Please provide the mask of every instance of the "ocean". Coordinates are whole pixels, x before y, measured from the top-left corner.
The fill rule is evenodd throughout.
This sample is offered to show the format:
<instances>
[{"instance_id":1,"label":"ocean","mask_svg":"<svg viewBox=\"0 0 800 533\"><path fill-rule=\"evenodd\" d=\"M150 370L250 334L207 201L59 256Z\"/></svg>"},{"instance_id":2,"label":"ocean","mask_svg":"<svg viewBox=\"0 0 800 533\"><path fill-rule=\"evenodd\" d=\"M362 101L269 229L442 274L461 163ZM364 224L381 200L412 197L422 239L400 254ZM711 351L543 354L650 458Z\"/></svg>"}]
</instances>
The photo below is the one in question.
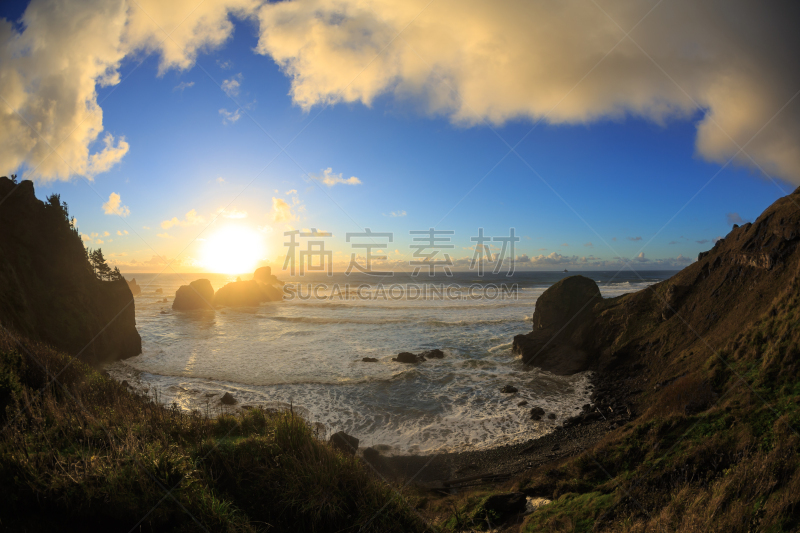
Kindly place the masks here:
<instances>
[{"instance_id":1,"label":"ocean","mask_svg":"<svg viewBox=\"0 0 800 533\"><path fill-rule=\"evenodd\" d=\"M426 453L480 449L528 440L550 431L568 417L577 413L588 395L589 373L563 377L524 367L511 349L514 335L530 332L535 302L545 289L564 277L581 272L517 272L512 276L453 272L453 277L400 274L387 278L335 273L330 277L318 274L289 280L292 299L248 308L180 312L170 309L177 287L199 278L208 278L216 290L237 277L218 274L129 274L143 289L135 301L137 327L143 339L143 354L108 366L109 374L182 409L218 413L221 395L229 391L241 405L294 409L328 434L342 430L361 439L361 447L374 446L388 454ZM626 270L622 272L582 272L597 282L604 297L615 297L666 279L675 272ZM391 361L401 351L419 352L436 348L443 350L446 357L411 365ZM556 420L529 421L529 409L537 405L556 415ZM506 395L499 390L509 384L520 392ZM364 357L375 357L379 362L361 362Z\"/></svg>"}]
</instances>

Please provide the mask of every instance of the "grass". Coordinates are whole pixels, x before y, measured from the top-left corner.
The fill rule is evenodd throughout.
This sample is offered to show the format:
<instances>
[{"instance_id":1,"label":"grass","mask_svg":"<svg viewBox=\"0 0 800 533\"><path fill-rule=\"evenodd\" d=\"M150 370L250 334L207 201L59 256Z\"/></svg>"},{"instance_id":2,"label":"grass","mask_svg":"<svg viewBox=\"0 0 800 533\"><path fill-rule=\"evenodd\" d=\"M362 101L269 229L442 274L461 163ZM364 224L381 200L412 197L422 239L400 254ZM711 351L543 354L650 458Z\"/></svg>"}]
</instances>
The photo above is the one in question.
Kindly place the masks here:
<instances>
[{"instance_id":1,"label":"grass","mask_svg":"<svg viewBox=\"0 0 800 533\"><path fill-rule=\"evenodd\" d=\"M546 464L501 487L554 500L528 516L518 529L523 533L608 531L629 533L651 531L707 532L800 531L800 324L797 319L800 302L797 285L786 290L763 317L735 334L723 349L695 365L694 369L657 391L647 392L640 418L611 433L592 448L555 466ZM460 506L442 523L459 526L454 531L475 527L480 501L491 493L485 490L477 495L462 494ZM675 356L692 360L692 352Z\"/></svg>"},{"instance_id":2,"label":"grass","mask_svg":"<svg viewBox=\"0 0 800 533\"><path fill-rule=\"evenodd\" d=\"M252 409L239 413L224 413L214 418L160 405L151 398L138 395L86 365L43 344L20 339L0 329L0 421L3 427L0 443L0 526L6 530L121 531L249 531L424 531L427 527L407 501L407 495L376 479L358 459L344 455L320 441L304 419L289 413ZM58 384L50 384L49 377L58 375Z\"/></svg>"}]
</instances>

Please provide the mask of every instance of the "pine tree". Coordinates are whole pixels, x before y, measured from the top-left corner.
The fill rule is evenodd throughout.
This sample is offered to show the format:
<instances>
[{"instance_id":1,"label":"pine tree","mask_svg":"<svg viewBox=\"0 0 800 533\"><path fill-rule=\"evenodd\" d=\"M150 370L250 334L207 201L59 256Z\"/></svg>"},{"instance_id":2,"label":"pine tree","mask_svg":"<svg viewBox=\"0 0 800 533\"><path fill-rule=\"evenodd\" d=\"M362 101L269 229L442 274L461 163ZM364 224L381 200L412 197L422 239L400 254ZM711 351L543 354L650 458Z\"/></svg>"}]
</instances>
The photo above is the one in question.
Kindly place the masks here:
<instances>
[{"instance_id":1,"label":"pine tree","mask_svg":"<svg viewBox=\"0 0 800 533\"><path fill-rule=\"evenodd\" d=\"M101 248L98 248L90 253L90 260L93 267L98 278L102 280L108 279L109 280L113 279L113 274L104 257Z\"/></svg>"}]
</instances>

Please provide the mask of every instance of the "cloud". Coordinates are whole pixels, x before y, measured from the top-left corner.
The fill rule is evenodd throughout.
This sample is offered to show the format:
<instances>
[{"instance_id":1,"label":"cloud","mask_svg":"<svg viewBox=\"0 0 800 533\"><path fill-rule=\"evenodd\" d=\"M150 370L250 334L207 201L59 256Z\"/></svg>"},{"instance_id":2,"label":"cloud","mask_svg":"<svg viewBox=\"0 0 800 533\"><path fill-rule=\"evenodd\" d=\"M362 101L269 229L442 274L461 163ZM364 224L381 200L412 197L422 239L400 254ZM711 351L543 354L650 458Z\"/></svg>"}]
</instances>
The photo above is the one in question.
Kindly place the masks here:
<instances>
[{"instance_id":1,"label":"cloud","mask_svg":"<svg viewBox=\"0 0 800 533\"><path fill-rule=\"evenodd\" d=\"M119 230L115 233L119 236L128 235L128 231L126 230Z\"/></svg>"},{"instance_id":2,"label":"cloud","mask_svg":"<svg viewBox=\"0 0 800 533\"><path fill-rule=\"evenodd\" d=\"M178 91L183 92L185 89L190 88L194 86L195 82L191 81L192 82L182 82L177 85L173 88L173 92Z\"/></svg>"},{"instance_id":3,"label":"cloud","mask_svg":"<svg viewBox=\"0 0 800 533\"><path fill-rule=\"evenodd\" d=\"M239 73L231 78L223 81L221 87L227 96L232 97L238 96L240 91L241 81L243 77L241 73Z\"/></svg>"},{"instance_id":4,"label":"cloud","mask_svg":"<svg viewBox=\"0 0 800 533\"><path fill-rule=\"evenodd\" d=\"M28 166L30 176L41 181L65 180L78 173L91 177L116 165L130 148L120 134L104 133L103 112L97 100L97 89L120 83L119 67L126 57L153 51L159 59L158 73L192 68L199 53L217 49L230 39L235 18L258 22L257 52L271 57L291 80L290 96L301 108L356 101L370 106L383 94L460 125L501 124L517 119L544 120L551 124L580 124L632 116L663 123L671 119L690 120L700 108L702 115L697 126L696 150L704 159L724 164L732 156L737 163L754 167L753 159L766 171L800 185L800 105L785 106L800 85L800 33L795 31L796 5L785 3L770 9L750 0L675 0L659 4L615 2L587 9L583 5L561 2L511 2L490 5L478 0L458 2L458 17L453 16L454 5L388 1L324 0L265 2L254 0L140 0L132 3L108 0L31 0L19 26L0 19L0 96L9 104L0 106L0 160L10 169Z\"/></svg>"},{"instance_id":5,"label":"cloud","mask_svg":"<svg viewBox=\"0 0 800 533\"><path fill-rule=\"evenodd\" d=\"M569 247L569 244L567 243L562 243L561 246L564 247Z\"/></svg>"},{"instance_id":6,"label":"cloud","mask_svg":"<svg viewBox=\"0 0 800 533\"><path fill-rule=\"evenodd\" d=\"M394 211L389 213L388 217L405 217L408 213L404 210L400 210L398 211ZM388 215L383 215L386 216Z\"/></svg>"},{"instance_id":7,"label":"cloud","mask_svg":"<svg viewBox=\"0 0 800 533\"><path fill-rule=\"evenodd\" d=\"M226 70L232 68L232 62L229 60L221 61L223 60L217 60L216 63L221 69Z\"/></svg>"},{"instance_id":8,"label":"cloud","mask_svg":"<svg viewBox=\"0 0 800 533\"><path fill-rule=\"evenodd\" d=\"M224 108L219 110L219 114L223 117L223 124L231 124L237 122L241 117L241 109L236 109L235 111L231 112Z\"/></svg>"},{"instance_id":9,"label":"cloud","mask_svg":"<svg viewBox=\"0 0 800 533\"><path fill-rule=\"evenodd\" d=\"M748 223L737 213L726 213L726 219L729 226L732 226L733 224L742 225Z\"/></svg>"},{"instance_id":10,"label":"cloud","mask_svg":"<svg viewBox=\"0 0 800 533\"><path fill-rule=\"evenodd\" d=\"M109 196L108 201L101 206L105 214L110 215L118 215L122 217L127 217L130 213L129 207L121 205L121 198L119 194L112 192Z\"/></svg>"},{"instance_id":11,"label":"cloud","mask_svg":"<svg viewBox=\"0 0 800 533\"><path fill-rule=\"evenodd\" d=\"M649 262L649 259L645 257L645 256L644 252L640 252L636 258L634 260L637 262Z\"/></svg>"},{"instance_id":12,"label":"cloud","mask_svg":"<svg viewBox=\"0 0 800 533\"><path fill-rule=\"evenodd\" d=\"M295 195L297 194L297 190L296 189L293 189L286 191L284 194L288 196L289 195Z\"/></svg>"},{"instance_id":13,"label":"cloud","mask_svg":"<svg viewBox=\"0 0 800 533\"><path fill-rule=\"evenodd\" d=\"M168 239L173 238L172 236L165 232L163 233L161 233L157 234L158 237Z\"/></svg>"},{"instance_id":14,"label":"cloud","mask_svg":"<svg viewBox=\"0 0 800 533\"><path fill-rule=\"evenodd\" d=\"M362 183L357 177L353 176L347 179L342 179L342 173L334 174L331 167L327 167L329 168L322 170L320 174L311 174L311 178L320 182L329 187L332 187L337 184L354 185L358 185Z\"/></svg>"},{"instance_id":15,"label":"cloud","mask_svg":"<svg viewBox=\"0 0 800 533\"><path fill-rule=\"evenodd\" d=\"M706 244L710 242L712 242L707 239L703 239L701 240L694 241L697 243L700 244Z\"/></svg>"},{"instance_id":16,"label":"cloud","mask_svg":"<svg viewBox=\"0 0 800 533\"><path fill-rule=\"evenodd\" d=\"M714 238L713 241L715 244L719 241L720 241L724 239L722 236L718 236Z\"/></svg>"},{"instance_id":17,"label":"cloud","mask_svg":"<svg viewBox=\"0 0 800 533\"><path fill-rule=\"evenodd\" d=\"M642 239L642 237L641 236L638 236L634 237L627 237L626 239L630 241L641 241Z\"/></svg>"},{"instance_id":18,"label":"cloud","mask_svg":"<svg viewBox=\"0 0 800 533\"><path fill-rule=\"evenodd\" d=\"M174 226L185 226L196 225L205 223L205 220L203 216L197 214L196 210L193 209L186 213L184 220L180 220L176 217L161 222L161 227L166 230Z\"/></svg>"},{"instance_id":19,"label":"cloud","mask_svg":"<svg viewBox=\"0 0 800 533\"><path fill-rule=\"evenodd\" d=\"M91 237L85 234L80 234L81 240L85 242L90 242L92 241Z\"/></svg>"},{"instance_id":20,"label":"cloud","mask_svg":"<svg viewBox=\"0 0 800 533\"><path fill-rule=\"evenodd\" d=\"M229 219L242 219L247 217L248 213L245 211L239 210L235 208L225 209L226 208L221 208L217 210L217 214Z\"/></svg>"},{"instance_id":21,"label":"cloud","mask_svg":"<svg viewBox=\"0 0 800 533\"><path fill-rule=\"evenodd\" d=\"M733 156L736 162L753 167L749 154L768 171L800 184L800 119L800 105L786 107L755 139L750 140L792 97L800 84L800 35L795 30L796 8L788 3L771 10L746 0L702 2L679 0L661 3L640 23L654 5L617 2L598 9L561 2L517 2L488 5L478 0L459 1L457 18L449 5L435 4L421 11L418 4L388 1L364 3L357 0L318 0L311 2L289 1L264 4L259 10L260 36L257 51L273 58L292 79L291 96L303 108L340 102L360 102L368 106L385 93L399 100L418 100L429 113L448 116L455 123L470 125L487 121L496 125L522 117L557 124L578 124L630 115L662 123L671 118L688 119L700 108L704 114L697 126L696 151L707 160L723 163ZM738 152L747 143L746 153ZM394 39L404 29L402 39Z\"/></svg>"},{"instance_id":22,"label":"cloud","mask_svg":"<svg viewBox=\"0 0 800 533\"><path fill-rule=\"evenodd\" d=\"M215 180L218 181L216 182L221 184L226 182L226 181L223 177L219 177Z\"/></svg>"},{"instance_id":23,"label":"cloud","mask_svg":"<svg viewBox=\"0 0 800 533\"><path fill-rule=\"evenodd\" d=\"M107 231L106 230L103 234L103 236L107 237L108 236L111 234Z\"/></svg>"},{"instance_id":24,"label":"cloud","mask_svg":"<svg viewBox=\"0 0 800 533\"><path fill-rule=\"evenodd\" d=\"M272 215L272 219L276 222L289 222L294 221L298 218L296 216L292 211L291 207L285 200L276 197L272 197L273 206Z\"/></svg>"}]
</instances>

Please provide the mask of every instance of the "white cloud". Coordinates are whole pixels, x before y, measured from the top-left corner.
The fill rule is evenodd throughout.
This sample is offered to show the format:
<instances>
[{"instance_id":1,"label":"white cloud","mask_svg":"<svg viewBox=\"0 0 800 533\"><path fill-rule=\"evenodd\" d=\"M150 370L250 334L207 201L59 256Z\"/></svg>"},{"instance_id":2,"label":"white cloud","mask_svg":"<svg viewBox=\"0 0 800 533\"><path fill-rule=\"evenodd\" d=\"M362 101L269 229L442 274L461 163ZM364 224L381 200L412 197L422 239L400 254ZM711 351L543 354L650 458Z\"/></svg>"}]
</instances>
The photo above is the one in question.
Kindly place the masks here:
<instances>
[{"instance_id":1,"label":"white cloud","mask_svg":"<svg viewBox=\"0 0 800 533\"><path fill-rule=\"evenodd\" d=\"M246 211L240 210L233 208L226 209L221 207L216 213L226 218L233 219L242 219L247 217L248 215Z\"/></svg>"},{"instance_id":2,"label":"white cloud","mask_svg":"<svg viewBox=\"0 0 800 533\"><path fill-rule=\"evenodd\" d=\"M221 85L222 90L230 97L238 96L240 91L241 81L243 77L241 73L239 73L231 78L223 81Z\"/></svg>"},{"instance_id":3,"label":"white cloud","mask_svg":"<svg viewBox=\"0 0 800 533\"><path fill-rule=\"evenodd\" d=\"M174 226L186 226L202 224L206 221L203 216L197 214L196 210L193 209L186 213L184 220L180 220L176 217L161 222L161 227L166 230Z\"/></svg>"},{"instance_id":4,"label":"white cloud","mask_svg":"<svg viewBox=\"0 0 800 533\"><path fill-rule=\"evenodd\" d=\"M19 26L0 19L0 95L7 104L0 107L0 160L11 170L27 165L29 176L41 181L65 180L78 173L91 177L116 165L130 148L120 134L105 133L96 89L120 83L119 68L124 58L140 52L156 52L160 71L190 69L199 53L221 47L231 37L234 17L255 19L259 25L258 53L269 55L291 79L291 97L303 108L340 102L373 103L381 94L408 101L432 115L444 115L457 124L503 123L516 119L543 120L553 124L582 124L610 118L639 117L662 123L671 118L690 119L701 107L703 115L697 127L696 151L705 159L722 163L732 157L740 164L754 166L753 159L768 172L800 184L800 105L783 108L800 86L800 46L793 4L767 9L760 3L743 0L675 0L658 4L614 1L590 8L568 2L510 2L491 5L481 1L401 2L386 0L291 0L267 3L255 0L140 0L131 3L115 0L31 0Z\"/></svg>"},{"instance_id":5,"label":"white cloud","mask_svg":"<svg viewBox=\"0 0 800 533\"><path fill-rule=\"evenodd\" d=\"M284 194L288 196L289 195L295 195L297 194L297 190L296 189L293 189L286 191Z\"/></svg>"},{"instance_id":6,"label":"white cloud","mask_svg":"<svg viewBox=\"0 0 800 533\"><path fill-rule=\"evenodd\" d=\"M182 82L173 88L173 92L178 91L183 92L185 89L193 87L195 83L196 82L193 81L189 82Z\"/></svg>"},{"instance_id":7,"label":"white cloud","mask_svg":"<svg viewBox=\"0 0 800 533\"><path fill-rule=\"evenodd\" d=\"M241 110L237 109L232 112L224 108L219 110L219 114L222 116L223 124L233 124L241 118Z\"/></svg>"},{"instance_id":8,"label":"white cloud","mask_svg":"<svg viewBox=\"0 0 800 533\"><path fill-rule=\"evenodd\" d=\"M272 215L272 219L276 222L291 222L297 220L296 215L292 212L292 208L285 200L276 197L272 197L273 206Z\"/></svg>"},{"instance_id":9,"label":"white cloud","mask_svg":"<svg viewBox=\"0 0 800 533\"><path fill-rule=\"evenodd\" d=\"M731 226L734 224L741 225L747 223L739 214L734 212L735 213L727 213L726 218L728 225Z\"/></svg>"},{"instance_id":10,"label":"white cloud","mask_svg":"<svg viewBox=\"0 0 800 533\"><path fill-rule=\"evenodd\" d=\"M218 181L216 182L221 184L226 182L226 181L223 177L219 177L215 180Z\"/></svg>"},{"instance_id":11,"label":"white cloud","mask_svg":"<svg viewBox=\"0 0 800 533\"><path fill-rule=\"evenodd\" d=\"M107 237L111 234L107 231L106 230L103 234L103 236Z\"/></svg>"},{"instance_id":12,"label":"white cloud","mask_svg":"<svg viewBox=\"0 0 800 533\"><path fill-rule=\"evenodd\" d=\"M104 213L108 215L118 215L122 217L127 217L130 213L130 209L126 206L121 205L121 198L119 194L112 192L109 196L108 201L102 205Z\"/></svg>"},{"instance_id":13,"label":"white cloud","mask_svg":"<svg viewBox=\"0 0 800 533\"><path fill-rule=\"evenodd\" d=\"M408 213L404 210L397 210L399 211L394 211L390 212L388 216L393 217L405 217Z\"/></svg>"},{"instance_id":14,"label":"white cloud","mask_svg":"<svg viewBox=\"0 0 800 533\"><path fill-rule=\"evenodd\" d=\"M126 230L119 230L115 233L119 236L128 235L128 231Z\"/></svg>"},{"instance_id":15,"label":"white cloud","mask_svg":"<svg viewBox=\"0 0 800 533\"><path fill-rule=\"evenodd\" d=\"M320 182L329 187L332 187L337 184L354 185L362 184L361 182L357 177L353 176L346 179L342 178L342 173L334 174L331 167L327 167L329 168L322 170L320 174L311 174L311 178Z\"/></svg>"},{"instance_id":16,"label":"white cloud","mask_svg":"<svg viewBox=\"0 0 800 533\"><path fill-rule=\"evenodd\" d=\"M170 239L168 238L173 238L172 236L165 232L163 233L161 233L157 234L158 237L163 238Z\"/></svg>"}]
</instances>

